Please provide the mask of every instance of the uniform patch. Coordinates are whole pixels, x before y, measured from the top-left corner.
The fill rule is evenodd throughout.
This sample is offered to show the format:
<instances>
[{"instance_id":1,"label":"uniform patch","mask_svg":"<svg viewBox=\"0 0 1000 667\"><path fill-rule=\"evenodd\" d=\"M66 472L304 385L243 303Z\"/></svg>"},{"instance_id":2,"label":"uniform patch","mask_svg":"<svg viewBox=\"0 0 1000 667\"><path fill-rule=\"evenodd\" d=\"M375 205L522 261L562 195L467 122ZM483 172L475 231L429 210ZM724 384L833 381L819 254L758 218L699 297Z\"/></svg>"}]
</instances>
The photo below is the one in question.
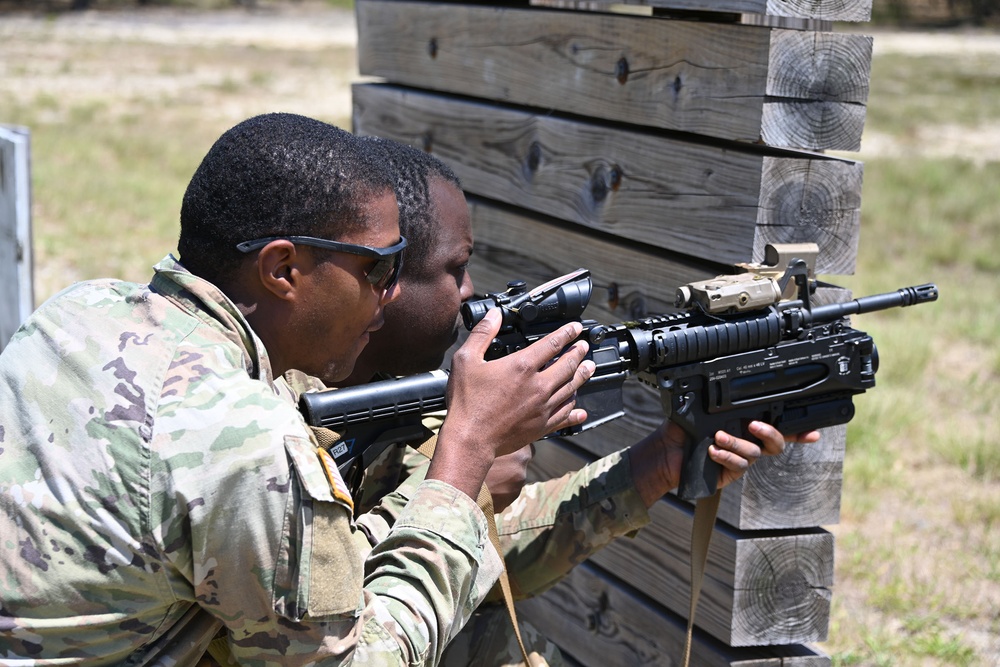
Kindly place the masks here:
<instances>
[{"instance_id":1,"label":"uniform patch","mask_svg":"<svg viewBox=\"0 0 1000 667\"><path fill-rule=\"evenodd\" d=\"M314 617L334 615L356 615L363 605L364 555L352 538L351 518L337 503L314 503L312 522L313 536L309 570L310 576L307 612Z\"/></svg>"}]
</instances>

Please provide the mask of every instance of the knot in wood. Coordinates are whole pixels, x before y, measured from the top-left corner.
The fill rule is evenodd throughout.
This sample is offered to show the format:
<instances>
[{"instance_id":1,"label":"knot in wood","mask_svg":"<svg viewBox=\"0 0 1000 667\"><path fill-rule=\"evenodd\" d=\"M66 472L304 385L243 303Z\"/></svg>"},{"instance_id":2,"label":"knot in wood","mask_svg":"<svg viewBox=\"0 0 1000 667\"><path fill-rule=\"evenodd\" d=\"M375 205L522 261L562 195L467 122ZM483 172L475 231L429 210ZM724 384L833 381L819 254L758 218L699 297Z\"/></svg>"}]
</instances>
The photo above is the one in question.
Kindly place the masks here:
<instances>
[{"instance_id":1,"label":"knot in wood","mask_svg":"<svg viewBox=\"0 0 1000 667\"><path fill-rule=\"evenodd\" d=\"M613 310L617 308L619 304L619 288L617 282L612 281L607 288L607 295L608 305L611 310Z\"/></svg>"},{"instance_id":2,"label":"knot in wood","mask_svg":"<svg viewBox=\"0 0 1000 667\"><path fill-rule=\"evenodd\" d=\"M619 84L625 85L629 75L629 63L623 55L617 62L615 68L615 76L619 83Z\"/></svg>"},{"instance_id":3,"label":"knot in wood","mask_svg":"<svg viewBox=\"0 0 1000 667\"><path fill-rule=\"evenodd\" d=\"M608 185L605 181L604 176L604 170L600 169L590 177L590 196L594 201L594 203L598 204L605 200L608 195Z\"/></svg>"},{"instance_id":4,"label":"knot in wood","mask_svg":"<svg viewBox=\"0 0 1000 667\"><path fill-rule=\"evenodd\" d=\"M540 165L542 155L541 148L537 141L533 141L529 147L527 158L527 166L530 172L536 171Z\"/></svg>"},{"instance_id":5,"label":"knot in wood","mask_svg":"<svg viewBox=\"0 0 1000 667\"><path fill-rule=\"evenodd\" d=\"M606 177L606 171L602 166L591 175L590 184L590 191L592 199L596 203L601 203L607 196L609 189Z\"/></svg>"},{"instance_id":6,"label":"knot in wood","mask_svg":"<svg viewBox=\"0 0 1000 667\"><path fill-rule=\"evenodd\" d=\"M437 39L432 37L428 43L428 52L431 58L434 59L436 58L438 51L438 46Z\"/></svg>"},{"instance_id":7,"label":"knot in wood","mask_svg":"<svg viewBox=\"0 0 1000 667\"><path fill-rule=\"evenodd\" d=\"M602 591L598 598L596 606L593 611L585 616L585 622L587 630L594 634L599 634L602 626L605 623L604 614L610 607L610 600L606 591Z\"/></svg>"},{"instance_id":8,"label":"knot in wood","mask_svg":"<svg viewBox=\"0 0 1000 667\"><path fill-rule=\"evenodd\" d=\"M590 192L594 203L601 203L606 199L609 192L613 192L619 189L622 179L622 170L616 165L607 166L603 164L599 164L591 174L590 183Z\"/></svg>"}]
</instances>

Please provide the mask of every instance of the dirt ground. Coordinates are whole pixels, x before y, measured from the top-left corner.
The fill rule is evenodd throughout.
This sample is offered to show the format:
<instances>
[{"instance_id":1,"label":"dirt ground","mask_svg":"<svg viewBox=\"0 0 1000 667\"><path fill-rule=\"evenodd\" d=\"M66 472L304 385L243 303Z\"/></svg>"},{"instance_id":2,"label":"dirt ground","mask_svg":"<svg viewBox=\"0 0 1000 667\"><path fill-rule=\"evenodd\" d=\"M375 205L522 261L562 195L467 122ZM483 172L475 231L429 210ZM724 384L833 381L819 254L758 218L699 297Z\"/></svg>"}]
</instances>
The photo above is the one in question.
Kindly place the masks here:
<instances>
[{"instance_id":1,"label":"dirt ground","mask_svg":"<svg viewBox=\"0 0 1000 667\"><path fill-rule=\"evenodd\" d=\"M37 13L10 11L0 15L0 36L10 34L101 42L112 40L138 40L152 43L198 45L226 44L308 50L334 46L354 46L357 38L353 12L328 8L315 2L292 2L254 10L235 8L208 12L162 7L149 7L111 11L95 10L79 12L64 12L43 16Z\"/></svg>"},{"instance_id":2,"label":"dirt ground","mask_svg":"<svg viewBox=\"0 0 1000 667\"><path fill-rule=\"evenodd\" d=\"M956 126L938 126L921 128L904 144L890 136L866 129L862 141L862 149L858 157L865 159L877 156L902 157L919 150L921 155L934 158L965 157L978 163L1000 160L1000 122L982 126L974 133L969 133L968 128ZM873 47L875 56L895 54L932 56L939 55L961 56L982 55L1000 58L1000 32L937 31L933 32L874 32Z\"/></svg>"},{"instance_id":3,"label":"dirt ground","mask_svg":"<svg viewBox=\"0 0 1000 667\"><path fill-rule=\"evenodd\" d=\"M354 49L357 38L353 12L328 8L312 0L279 4L251 11L239 8L207 12L156 7L149 7L109 11L62 12L50 15L20 12L4 12L0 3L0 76L18 75L17 58L42 56L47 64L32 66L17 84L15 94L29 100L40 94L54 94L61 100L91 101L101 95L110 94L122 99L167 97L201 91L226 79L229 62L206 58L182 71L162 71L155 62L133 62L105 69L98 66L97 46L136 42L162 48L177 46L211 49L216 46L247 47L259 55L274 49L328 54L333 49ZM206 112L225 116L233 124L266 108L286 108L285 101L291 100L296 112L323 118L351 118L350 82L360 79L353 53L349 64L324 72L302 67L290 73L290 77L261 87L260 93L274 98L256 99L244 96L249 104L240 106L237 96L229 95L225 108L215 108L206 99ZM67 72L63 61L70 48L79 53L90 42L96 47L82 60L95 63L91 68L74 63L73 71ZM43 77L31 76L44 66L53 68ZM258 71L267 67L257 63L253 65ZM7 36L19 38L8 45ZM19 45L29 52L18 52Z\"/></svg>"},{"instance_id":4,"label":"dirt ground","mask_svg":"<svg viewBox=\"0 0 1000 667\"><path fill-rule=\"evenodd\" d=\"M179 86L192 85L177 73L130 67L113 77L114 63L63 73L56 65L66 42L102 44L135 40L152 44L203 46L225 44L309 51L356 45L354 14L305 0L256 10L234 9L205 13L152 7L139 10L92 11L44 16L37 14L4 12L0 1L0 77L19 77L18 59L37 56L42 48L55 64L43 75L24 75L11 92L28 100L45 93L60 97L112 95L149 96ZM879 155L903 156L917 149L931 156L965 155L1000 161L1000 125L981 128L971 136L967 130L936 127L926 129L928 139L901 143L893 138L866 132L861 153L854 155L862 160ZM294 96L298 112L349 118L351 111L349 82L360 78L354 70L331 77L297 75L270 91L276 98ZM921 33L875 33L875 53L987 53L1000 58L1000 34L925 32ZM829 527L839 542L853 531L874 535L893 530L897 549L921 549L908 534L927 535L926 531L907 531L908 527L937 523L939 518L928 515L928 505L918 506L901 501L898 507L884 507L863 517L845 516L841 525ZM862 591L851 589L850 583L838 580L833 591L846 613L876 625L897 622L872 613L864 604ZM986 628L958 628L966 641L995 664L1000 664L1000 639ZM938 497L962 498L962 490L929 466L914 471L924 478L921 487L934 490ZM975 591L971 593L984 599L968 601L976 605L1000 605L995 588ZM237 121L249 114L236 102L219 111ZM184 74L188 79L214 78L204 71L207 64ZM850 558L849 546L838 550L838 558ZM894 526L888 527L883 520L887 515L895 518ZM920 568L919 558L914 558L914 567Z\"/></svg>"}]
</instances>

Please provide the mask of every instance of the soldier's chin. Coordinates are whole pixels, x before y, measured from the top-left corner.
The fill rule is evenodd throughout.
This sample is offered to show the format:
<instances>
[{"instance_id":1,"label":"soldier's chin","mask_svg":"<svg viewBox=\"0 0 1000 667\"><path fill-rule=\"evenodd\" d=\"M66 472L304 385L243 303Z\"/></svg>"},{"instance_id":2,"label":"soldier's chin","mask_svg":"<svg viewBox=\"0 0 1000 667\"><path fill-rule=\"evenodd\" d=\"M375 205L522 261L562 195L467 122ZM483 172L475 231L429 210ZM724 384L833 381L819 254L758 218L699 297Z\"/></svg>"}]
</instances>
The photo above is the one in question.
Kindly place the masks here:
<instances>
[{"instance_id":1,"label":"soldier's chin","mask_svg":"<svg viewBox=\"0 0 1000 667\"><path fill-rule=\"evenodd\" d=\"M368 333L366 331L348 354L341 358L327 365L323 373L316 375L328 386L332 386L347 379L353 372L357 362L369 339Z\"/></svg>"},{"instance_id":2,"label":"soldier's chin","mask_svg":"<svg viewBox=\"0 0 1000 667\"><path fill-rule=\"evenodd\" d=\"M457 337L452 339L452 345L441 349L432 357L428 355L426 364L430 370L442 368L449 351L453 348L454 344L457 340Z\"/></svg>"}]
</instances>

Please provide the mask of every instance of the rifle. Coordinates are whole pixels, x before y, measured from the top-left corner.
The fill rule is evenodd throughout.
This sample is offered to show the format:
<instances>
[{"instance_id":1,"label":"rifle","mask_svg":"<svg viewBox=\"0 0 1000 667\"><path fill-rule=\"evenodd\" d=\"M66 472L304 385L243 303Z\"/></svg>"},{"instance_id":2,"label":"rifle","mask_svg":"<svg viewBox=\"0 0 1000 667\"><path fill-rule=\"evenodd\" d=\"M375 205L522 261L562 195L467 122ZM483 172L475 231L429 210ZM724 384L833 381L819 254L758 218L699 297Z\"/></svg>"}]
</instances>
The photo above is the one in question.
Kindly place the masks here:
<instances>
[{"instance_id":1,"label":"rifle","mask_svg":"<svg viewBox=\"0 0 1000 667\"><path fill-rule=\"evenodd\" d=\"M930 302L939 298L936 285L927 284L827 305L811 304L817 284L808 261L816 255L815 245L768 246L764 265L743 265L745 272L688 284L677 289L676 312L610 325L582 319L593 288L589 271L582 268L528 291L523 281L510 281L505 291L462 304L464 325L471 330L492 306L500 308L504 322L484 357L489 361L523 348L570 321L580 321L597 371L577 393L577 406L588 410L588 421L546 437L573 435L624 415L622 384L629 375L659 390L664 413L682 428L687 436L678 495L687 501L714 495L721 467L707 457L716 430L743 435L750 420L762 420L789 434L846 423L854 417L853 397L874 387L879 357L872 337L848 324L847 316ZM445 408L446 371L435 372L344 389L304 394L299 405L309 424L341 432L343 437L330 451L343 473L353 464L367 465L388 445L426 437L430 433L421 423L422 416Z\"/></svg>"}]
</instances>

